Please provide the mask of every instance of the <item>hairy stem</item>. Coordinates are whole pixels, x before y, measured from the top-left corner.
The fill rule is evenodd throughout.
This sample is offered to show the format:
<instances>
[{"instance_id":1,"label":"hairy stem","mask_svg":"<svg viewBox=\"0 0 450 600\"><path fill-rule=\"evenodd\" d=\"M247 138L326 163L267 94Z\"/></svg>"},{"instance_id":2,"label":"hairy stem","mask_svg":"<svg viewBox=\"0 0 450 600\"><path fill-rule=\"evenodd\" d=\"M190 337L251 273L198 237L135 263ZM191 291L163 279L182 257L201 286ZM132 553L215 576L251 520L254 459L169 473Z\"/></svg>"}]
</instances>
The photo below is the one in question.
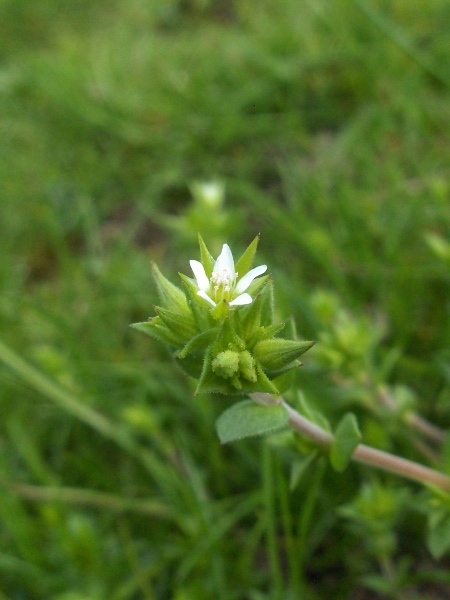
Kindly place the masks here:
<instances>
[{"instance_id":1,"label":"hairy stem","mask_svg":"<svg viewBox=\"0 0 450 600\"><path fill-rule=\"evenodd\" d=\"M370 466L377 467L400 476L428 485L440 488L446 491L450 491L450 478L435 470L411 461L380 450L375 449L363 444L358 444L352 456L353 460ZM284 401L269 394L255 393L249 395L256 403L267 405L282 405L289 414L289 425L296 431L322 447L329 448L334 440L333 435L313 423L304 417Z\"/></svg>"}]
</instances>

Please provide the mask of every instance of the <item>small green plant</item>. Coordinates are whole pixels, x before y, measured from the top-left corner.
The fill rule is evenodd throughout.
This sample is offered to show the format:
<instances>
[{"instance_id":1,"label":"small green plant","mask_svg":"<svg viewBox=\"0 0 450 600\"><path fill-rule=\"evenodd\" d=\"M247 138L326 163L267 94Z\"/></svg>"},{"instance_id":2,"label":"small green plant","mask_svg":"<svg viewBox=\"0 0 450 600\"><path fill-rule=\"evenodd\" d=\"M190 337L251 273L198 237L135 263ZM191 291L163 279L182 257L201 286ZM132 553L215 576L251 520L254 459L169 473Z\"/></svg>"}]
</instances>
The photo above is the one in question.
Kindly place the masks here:
<instances>
[{"instance_id":1,"label":"small green plant","mask_svg":"<svg viewBox=\"0 0 450 600\"><path fill-rule=\"evenodd\" d=\"M297 411L280 396L292 386L293 381L289 376L300 364L299 357L310 349L315 342L278 337L286 325L274 322L273 284L266 265L253 267L258 241L257 236L235 264L230 247L225 243L216 261L199 235L201 261L191 260L190 265L195 278L180 274L183 291L165 278L154 263L153 272L162 305L155 308L157 315L146 322L136 323L132 327L164 343L177 363L190 376L197 380L196 395L203 393L217 393L250 397L231 406L217 419L217 432L222 443L276 431L288 426L328 454L331 465L338 472L344 471L352 460L417 481L434 491L439 499L429 518L431 551L440 557L450 546L438 534L438 523L447 522L445 506L449 506L450 478L445 474L430 468L362 444L357 418L350 411L343 415L333 433L323 415L311 411L301 394ZM359 330L354 328L356 343Z\"/></svg>"},{"instance_id":2,"label":"small green plant","mask_svg":"<svg viewBox=\"0 0 450 600\"><path fill-rule=\"evenodd\" d=\"M261 277L267 270L266 264L252 268L259 238L253 241L235 265L232 253L228 245L224 244L220 255L215 261L200 236L201 261L191 260L190 265L194 274L194 279L181 274L183 291L171 284L153 264L153 271L160 295L162 306L156 308L157 316L146 322L134 324L133 327L165 343L169 348L174 358L187 374L198 379L196 393L217 392L225 394L247 394L257 392L279 394L285 383L284 375L301 364L298 358L313 346L314 342L282 339L276 335L286 327L284 323L274 323L273 291L269 274Z\"/></svg>"}]
</instances>

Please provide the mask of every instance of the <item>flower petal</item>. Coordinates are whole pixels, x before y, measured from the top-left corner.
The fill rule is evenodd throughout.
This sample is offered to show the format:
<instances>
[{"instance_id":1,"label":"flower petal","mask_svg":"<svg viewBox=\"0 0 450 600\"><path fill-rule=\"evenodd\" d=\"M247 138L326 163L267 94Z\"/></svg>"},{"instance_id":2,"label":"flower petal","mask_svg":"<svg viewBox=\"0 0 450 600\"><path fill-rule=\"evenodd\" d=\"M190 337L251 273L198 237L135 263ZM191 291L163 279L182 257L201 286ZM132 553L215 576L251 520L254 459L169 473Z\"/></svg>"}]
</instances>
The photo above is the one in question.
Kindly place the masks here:
<instances>
[{"instance_id":1,"label":"flower petal","mask_svg":"<svg viewBox=\"0 0 450 600\"><path fill-rule=\"evenodd\" d=\"M220 274L226 269L234 280L235 269L234 265L234 261L232 253L228 245L224 243L221 253L217 259L215 263L213 271Z\"/></svg>"},{"instance_id":2,"label":"flower petal","mask_svg":"<svg viewBox=\"0 0 450 600\"><path fill-rule=\"evenodd\" d=\"M216 303L207 295L205 291L201 290L197 292L197 295L207 301L214 307L216 306Z\"/></svg>"},{"instance_id":3,"label":"flower petal","mask_svg":"<svg viewBox=\"0 0 450 600\"><path fill-rule=\"evenodd\" d=\"M190 265L195 277L197 281L198 288L201 290L205 290L209 289L209 280L207 276L204 268L202 264L198 261L194 260L190 260Z\"/></svg>"},{"instance_id":4,"label":"flower petal","mask_svg":"<svg viewBox=\"0 0 450 600\"><path fill-rule=\"evenodd\" d=\"M230 302L230 306L237 306L250 304L252 302L252 298L249 294L245 293L240 295L232 301Z\"/></svg>"},{"instance_id":5,"label":"flower petal","mask_svg":"<svg viewBox=\"0 0 450 600\"><path fill-rule=\"evenodd\" d=\"M267 269L267 265L262 265L251 270L239 280L234 291L239 294L247 290L255 278L264 273Z\"/></svg>"}]
</instances>

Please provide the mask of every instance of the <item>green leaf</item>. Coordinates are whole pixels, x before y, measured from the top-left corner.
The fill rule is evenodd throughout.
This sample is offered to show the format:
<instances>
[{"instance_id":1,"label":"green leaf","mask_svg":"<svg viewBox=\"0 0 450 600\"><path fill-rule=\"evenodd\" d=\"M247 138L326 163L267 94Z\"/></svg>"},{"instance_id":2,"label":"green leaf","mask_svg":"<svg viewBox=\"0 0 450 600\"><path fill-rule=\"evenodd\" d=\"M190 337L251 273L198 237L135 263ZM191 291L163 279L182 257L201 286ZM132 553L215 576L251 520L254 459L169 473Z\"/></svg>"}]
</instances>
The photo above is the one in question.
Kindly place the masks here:
<instances>
[{"instance_id":1,"label":"green leaf","mask_svg":"<svg viewBox=\"0 0 450 600\"><path fill-rule=\"evenodd\" d=\"M351 413L347 413L340 421L336 430L330 452L330 461L332 466L336 471L341 472L345 470L349 462L354 451L361 439L361 435L355 415Z\"/></svg>"},{"instance_id":2,"label":"green leaf","mask_svg":"<svg viewBox=\"0 0 450 600\"><path fill-rule=\"evenodd\" d=\"M258 244L259 240L259 236L256 236L255 238L245 251L236 264L235 271L239 274L239 278L242 278L245 274L249 272L252 267Z\"/></svg>"},{"instance_id":3,"label":"green leaf","mask_svg":"<svg viewBox=\"0 0 450 600\"><path fill-rule=\"evenodd\" d=\"M289 488L291 492L297 487L301 479L309 467L319 455L318 451L311 451L308 455L294 460L292 464L291 463L290 482Z\"/></svg>"},{"instance_id":4,"label":"green leaf","mask_svg":"<svg viewBox=\"0 0 450 600\"><path fill-rule=\"evenodd\" d=\"M428 520L427 545L431 553L435 559L440 559L450 548L450 509L440 506L430 512Z\"/></svg>"},{"instance_id":5,"label":"green leaf","mask_svg":"<svg viewBox=\"0 0 450 600\"><path fill-rule=\"evenodd\" d=\"M238 439L270 433L287 425L289 418L288 413L283 406L279 405L271 406L263 406L256 404L250 400L246 400L234 405L223 413L218 419L216 423L217 430L221 443L227 443Z\"/></svg>"}]
</instances>

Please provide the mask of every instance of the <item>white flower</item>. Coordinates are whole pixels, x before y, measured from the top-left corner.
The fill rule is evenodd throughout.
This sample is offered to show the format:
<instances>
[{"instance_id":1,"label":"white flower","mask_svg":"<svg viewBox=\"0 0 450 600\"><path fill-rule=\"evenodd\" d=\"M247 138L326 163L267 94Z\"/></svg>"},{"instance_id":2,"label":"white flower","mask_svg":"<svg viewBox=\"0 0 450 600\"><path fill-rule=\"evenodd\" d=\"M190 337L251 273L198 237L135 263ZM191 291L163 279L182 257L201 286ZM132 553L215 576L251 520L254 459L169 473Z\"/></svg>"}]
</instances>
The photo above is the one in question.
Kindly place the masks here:
<instances>
[{"instance_id":1,"label":"white flower","mask_svg":"<svg viewBox=\"0 0 450 600\"><path fill-rule=\"evenodd\" d=\"M194 192L195 190L199 198L208 208L213 209L219 209L222 204L223 204L225 188L224 184L214 181L209 182L203 182L195 184Z\"/></svg>"},{"instance_id":2,"label":"white flower","mask_svg":"<svg viewBox=\"0 0 450 600\"><path fill-rule=\"evenodd\" d=\"M234 262L232 253L228 245L224 244L220 255L215 262L212 275L208 280L204 267L199 261L191 260L190 265L196 279L198 289L197 294L202 298L208 302L214 307L224 298L231 306L238 306L250 304L253 298L246 291L250 286L255 278L262 274L267 270L267 266L263 265L252 269L241 278L239 280L239 274L235 272Z\"/></svg>"}]
</instances>

